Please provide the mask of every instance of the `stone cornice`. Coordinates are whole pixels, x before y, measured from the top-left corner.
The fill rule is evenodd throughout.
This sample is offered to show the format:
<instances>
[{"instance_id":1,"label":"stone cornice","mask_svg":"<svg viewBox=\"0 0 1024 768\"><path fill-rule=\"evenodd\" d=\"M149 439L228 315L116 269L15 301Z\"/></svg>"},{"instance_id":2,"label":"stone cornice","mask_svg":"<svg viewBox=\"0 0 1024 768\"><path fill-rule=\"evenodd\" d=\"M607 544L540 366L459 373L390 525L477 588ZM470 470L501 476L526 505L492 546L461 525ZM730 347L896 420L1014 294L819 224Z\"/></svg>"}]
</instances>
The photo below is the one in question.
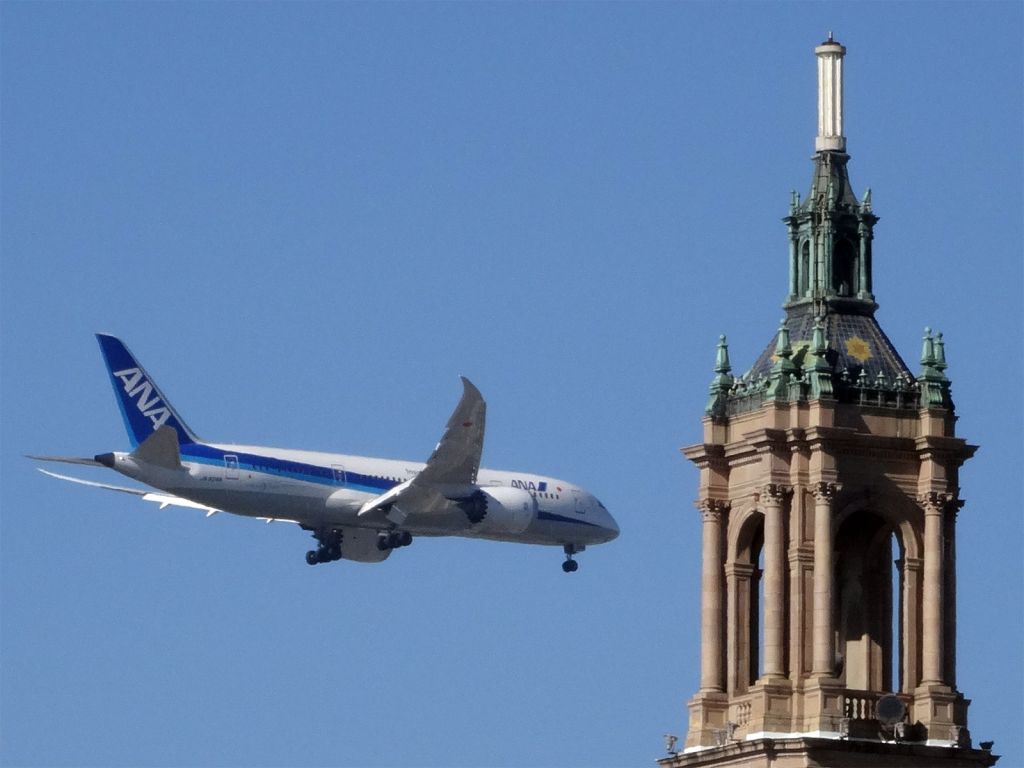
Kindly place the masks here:
<instances>
[{"instance_id":1,"label":"stone cornice","mask_svg":"<svg viewBox=\"0 0 1024 768\"><path fill-rule=\"evenodd\" d=\"M689 752L675 752L656 761L661 768L707 768L711 766L762 765L774 764L785 765L892 765L896 759L907 765L940 765L945 763L982 768L994 766L998 757L988 750L963 747L952 750L946 746L932 746L924 744L861 740L853 741L807 735L797 735L778 738L761 738L730 742L714 749Z\"/></svg>"},{"instance_id":2,"label":"stone cornice","mask_svg":"<svg viewBox=\"0 0 1024 768\"><path fill-rule=\"evenodd\" d=\"M957 460L961 463L972 457L980 446L968 444L963 438L924 435L914 439L914 449L921 457L932 456L941 459L952 459Z\"/></svg>"},{"instance_id":3,"label":"stone cornice","mask_svg":"<svg viewBox=\"0 0 1024 768\"><path fill-rule=\"evenodd\" d=\"M680 451L685 458L701 467L708 466L717 461L724 460L725 454L725 446L721 444L709 443L700 443L681 448Z\"/></svg>"}]
</instances>

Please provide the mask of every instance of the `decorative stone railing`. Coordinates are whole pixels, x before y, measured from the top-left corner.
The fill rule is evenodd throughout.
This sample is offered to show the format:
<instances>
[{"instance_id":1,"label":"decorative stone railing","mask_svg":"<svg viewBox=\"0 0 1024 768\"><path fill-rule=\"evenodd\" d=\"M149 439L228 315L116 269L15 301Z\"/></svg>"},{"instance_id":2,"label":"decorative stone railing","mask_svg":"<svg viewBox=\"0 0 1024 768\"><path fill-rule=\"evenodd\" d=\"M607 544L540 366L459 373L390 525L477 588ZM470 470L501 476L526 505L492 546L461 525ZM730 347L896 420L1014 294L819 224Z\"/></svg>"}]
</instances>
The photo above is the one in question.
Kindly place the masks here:
<instances>
[{"instance_id":1,"label":"decorative stone railing","mask_svg":"<svg viewBox=\"0 0 1024 768\"><path fill-rule=\"evenodd\" d=\"M877 711L878 701L884 696L894 695L869 691L846 690L843 697L843 717L854 721L879 720ZM906 694L894 694L902 703L908 712L913 702L913 697Z\"/></svg>"},{"instance_id":2,"label":"decorative stone railing","mask_svg":"<svg viewBox=\"0 0 1024 768\"><path fill-rule=\"evenodd\" d=\"M890 380L880 373L873 377L868 376L863 370L855 377L845 370L833 380L834 397L838 402L853 403L868 407L917 410L921 399L919 383L905 374ZM725 414L731 416L752 411L761 407L766 402L771 380L763 376L755 379L733 378L731 384L725 390ZM806 377L800 378L798 374L789 381L781 400L790 402L807 400L812 389Z\"/></svg>"}]
</instances>

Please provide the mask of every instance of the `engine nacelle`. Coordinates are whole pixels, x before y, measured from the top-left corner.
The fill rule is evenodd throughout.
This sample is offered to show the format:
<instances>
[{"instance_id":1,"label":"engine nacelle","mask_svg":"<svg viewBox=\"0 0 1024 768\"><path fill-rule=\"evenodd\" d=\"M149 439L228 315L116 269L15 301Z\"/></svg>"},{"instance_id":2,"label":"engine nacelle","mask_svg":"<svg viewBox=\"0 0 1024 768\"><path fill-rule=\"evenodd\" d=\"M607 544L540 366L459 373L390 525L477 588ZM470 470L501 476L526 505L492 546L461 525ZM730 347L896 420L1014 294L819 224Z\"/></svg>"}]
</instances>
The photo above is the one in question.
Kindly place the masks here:
<instances>
[{"instance_id":1,"label":"engine nacelle","mask_svg":"<svg viewBox=\"0 0 1024 768\"><path fill-rule=\"evenodd\" d=\"M496 486L479 489L463 506L471 525L471 532L483 535L494 534L517 534L523 532L534 519L537 505L535 497L527 491L516 488Z\"/></svg>"},{"instance_id":2,"label":"engine nacelle","mask_svg":"<svg viewBox=\"0 0 1024 768\"><path fill-rule=\"evenodd\" d=\"M367 563L373 563L385 560L391 553L391 549L381 550L378 546L378 535L377 531L366 529L345 527L343 531L341 546L342 559Z\"/></svg>"}]
</instances>

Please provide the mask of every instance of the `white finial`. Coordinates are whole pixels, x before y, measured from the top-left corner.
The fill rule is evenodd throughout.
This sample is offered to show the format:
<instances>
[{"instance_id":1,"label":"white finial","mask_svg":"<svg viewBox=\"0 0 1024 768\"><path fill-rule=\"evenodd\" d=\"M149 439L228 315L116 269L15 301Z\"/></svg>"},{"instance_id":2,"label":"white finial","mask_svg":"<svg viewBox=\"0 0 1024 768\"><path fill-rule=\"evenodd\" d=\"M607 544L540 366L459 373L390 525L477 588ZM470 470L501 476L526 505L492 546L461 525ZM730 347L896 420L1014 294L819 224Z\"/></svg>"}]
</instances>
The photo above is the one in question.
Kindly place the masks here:
<instances>
[{"instance_id":1,"label":"white finial","mask_svg":"<svg viewBox=\"0 0 1024 768\"><path fill-rule=\"evenodd\" d=\"M846 142L843 132L843 81L842 64L846 48L834 40L830 30L828 40L814 49L818 60L818 133L815 144L816 151L831 150L845 152Z\"/></svg>"}]
</instances>

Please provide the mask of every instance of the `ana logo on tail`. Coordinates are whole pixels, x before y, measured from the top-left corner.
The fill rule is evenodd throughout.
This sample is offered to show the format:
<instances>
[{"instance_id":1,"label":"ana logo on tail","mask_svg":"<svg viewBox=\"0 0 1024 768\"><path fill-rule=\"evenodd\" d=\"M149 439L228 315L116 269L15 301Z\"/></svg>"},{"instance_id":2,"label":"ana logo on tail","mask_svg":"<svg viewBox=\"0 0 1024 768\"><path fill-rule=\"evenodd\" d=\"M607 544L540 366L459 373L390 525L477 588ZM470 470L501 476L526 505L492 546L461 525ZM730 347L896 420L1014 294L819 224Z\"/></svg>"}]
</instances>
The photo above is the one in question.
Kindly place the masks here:
<instances>
[{"instance_id":1,"label":"ana logo on tail","mask_svg":"<svg viewBox=\"0 0 1024 768\"><path fill-rule=\"evenodd\" d=\"M140 412L152 421L154 430L159 429L171 417L171 411L156 393L154 387L146 378L139 368L135 367L113 372L112 375L122 381L124 390L129 398L134 398L138 395L136 404Z\"/></svg>"}]
</instances>

